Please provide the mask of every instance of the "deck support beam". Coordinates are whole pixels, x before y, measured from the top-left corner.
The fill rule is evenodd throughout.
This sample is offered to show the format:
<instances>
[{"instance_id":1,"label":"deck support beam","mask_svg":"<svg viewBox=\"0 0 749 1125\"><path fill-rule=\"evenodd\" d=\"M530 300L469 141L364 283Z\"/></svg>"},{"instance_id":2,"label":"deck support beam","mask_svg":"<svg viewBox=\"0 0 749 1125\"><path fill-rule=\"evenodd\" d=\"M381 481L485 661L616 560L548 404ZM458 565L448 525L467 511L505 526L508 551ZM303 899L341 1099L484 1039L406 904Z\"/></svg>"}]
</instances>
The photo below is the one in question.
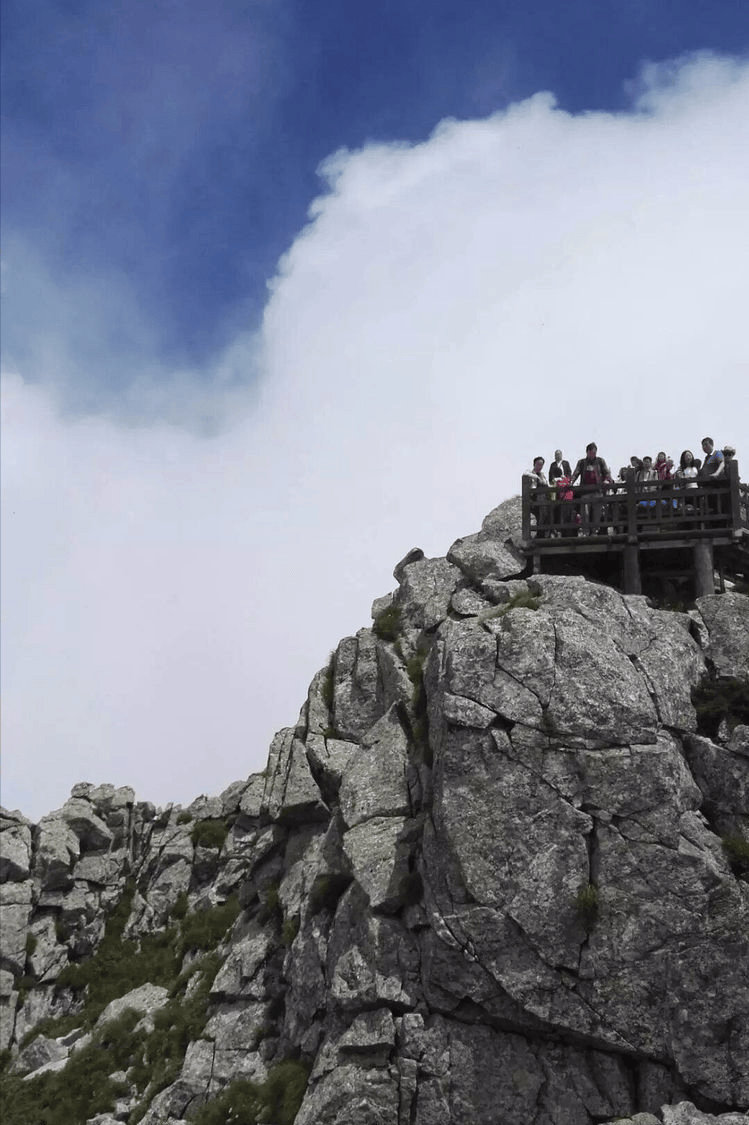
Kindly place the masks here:
<instances>
[{"instance_id":1,"label":"deck support beam","mask_svg":"<svg viewBox=\"0 0 749 1125\"><path fill-rule=\"evenodd\" d=\"M636 545L627 545L623 551L623 571L622 578L623 592L626 594L641 594L642 590L639 553L639 547Z\"/></svg>"},{"instance_id":2,"label":"deck support beam","mask_svg":"<svg viewBox=\"0 0 749 1125\"><path fill-rule=\"evenodd\" d=\"M693 553L695 588L695 596L700 597L715 594L713 545L710 539L696 541L693 546Z\"/></svg>"}]
</instances>

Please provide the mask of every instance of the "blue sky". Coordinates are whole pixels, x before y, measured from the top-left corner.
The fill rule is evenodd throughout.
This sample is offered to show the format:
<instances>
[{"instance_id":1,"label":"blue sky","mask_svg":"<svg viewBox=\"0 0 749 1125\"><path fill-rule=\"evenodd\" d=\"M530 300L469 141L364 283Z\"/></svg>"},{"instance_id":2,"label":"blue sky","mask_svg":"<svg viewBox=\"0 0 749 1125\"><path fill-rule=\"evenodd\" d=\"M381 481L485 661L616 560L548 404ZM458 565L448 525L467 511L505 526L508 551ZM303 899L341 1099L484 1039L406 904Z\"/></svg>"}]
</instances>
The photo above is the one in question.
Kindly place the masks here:
<instances>
[{"instance_id":1,"label":"blue sky","mask_svg":"<svg viewBox=\"0 0 749 1125\"><path fill-rule=\"evenodd\" d=\"M89 356L66 381L66 399L73 410L117 406L118 396L134 377L134 368L157 361L162 370L200 369L225 346L240 327L259 323L277 260L304 224L307 208L320 187L316 172L320 161L342 146L357 148L370 141L423 141L443 117L479 118L543 89L553 91L559 106L572 112L622 109L631 99L631 84L644 61L674 58L695 50L741 53L749 47L749 8L739 0L719 0L712 4L667 0L588 0L459 4L445 0L390 0L369 6L344 0L219 2L35 3L6 0L3 6L3 221L6 249L34 259L61 287L71 275L124 291L103 319L112 352L106 364L98 364L95 345L80 331L79 348ZM5 289L4 351L30 379L39 335L58 332L59 306L36 307L26 284ZM136 333L122 326L123 319L139 318ZM236 377L252 382L252 371Z\"/></svg>"},{"instance_id":2,"label":"blue sky","mask_svg":"<svg viewBox=\"0 0 749 1125\"><path fill-rule=\"evenodd\" d=\"M319 2L54 4L6 0L3 11L2 282L2 803L36 817L60 805L78 780L133 785L142 799L186 802L263 767L273 732L295 722L309 682L340 638L367 624L372 601L393 588L392 566L414 545L439 556L510 494L537 452L578 458L592 439L615 470L633 454L697 450L705 432L749 457L749 366L744 329L749 292L749 10L743 0L493 4Z\"/></svg>"}]
</instances>

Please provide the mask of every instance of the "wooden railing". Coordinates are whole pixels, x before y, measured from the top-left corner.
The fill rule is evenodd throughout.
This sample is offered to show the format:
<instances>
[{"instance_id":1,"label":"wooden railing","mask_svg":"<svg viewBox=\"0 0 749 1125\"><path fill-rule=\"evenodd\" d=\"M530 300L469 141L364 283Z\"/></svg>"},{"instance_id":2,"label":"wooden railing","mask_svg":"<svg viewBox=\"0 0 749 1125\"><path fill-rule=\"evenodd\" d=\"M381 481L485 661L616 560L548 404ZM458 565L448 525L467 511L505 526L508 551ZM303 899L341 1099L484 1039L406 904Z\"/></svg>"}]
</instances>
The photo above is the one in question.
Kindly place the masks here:
<instances>
[{"instance_id":1,"label":"wooden railing","mask_svg":"<svg viewBox=\"0 0 749 1125\"><path fill-rule=\"evenodd\" d=\"M522 497L522 532L525 543L541 547L545 540L568 540L571 545L582 536L606 536L614 541L633 542L661 537L680 538L741 537L743 532L749 533L749 486L739 481L738 464L734 461L726 464L726 474L715 482L703 479L688 483L676 481L637 482L632 471L628 470L625 480L599 486L535 486L531 476L523 476Z\"/></svg>"}]
</instances>

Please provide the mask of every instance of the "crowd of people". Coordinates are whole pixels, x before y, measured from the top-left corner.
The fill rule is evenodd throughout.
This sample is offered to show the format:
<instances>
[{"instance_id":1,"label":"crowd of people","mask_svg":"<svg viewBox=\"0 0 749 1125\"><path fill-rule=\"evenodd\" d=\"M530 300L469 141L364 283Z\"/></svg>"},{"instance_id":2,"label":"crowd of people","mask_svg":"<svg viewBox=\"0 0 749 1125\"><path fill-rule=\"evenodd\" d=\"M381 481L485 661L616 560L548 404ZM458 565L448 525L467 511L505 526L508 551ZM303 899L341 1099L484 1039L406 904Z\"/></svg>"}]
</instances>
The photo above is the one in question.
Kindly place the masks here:
<instances>
[{"instance_id":1,"label":"crowd of people","mask_svg":"<svg viewBox=\"0 0 749 1125\"><path fill-rule=\"evenodd\" d=\"M663 451L659 451L655 459L649 456L631 456L629 465L619 469L618 481L626 480L628 468L633 470L636 482L663 482L668 481L683 482L685 487L696 484L698 479L718 481L724 474L726 464L736 456L735 448L727 444L722 449L716 448L712 437L705 437L701 444L705 459L695 458L691 450L685 449L680 456L678 469L674 467L674 460ZM532 468L528 474L536 485L551 486L562 492L578 483L584 486L596 486L615 483L605 460L598 456L597 445L592 441L586 448L586 455L578 460L573 472L561 449L556 450L547 476L544 472L545 459L541 456L534 458Z\"/></svg>"},{"instance_id":2,"label":"crowd of people","mask_svg":"<svg viewBox=\"0 0 749 1125\"><path fill-rule=\"evenodd\" d=\"M617 491L617 484L622 484L633 477L636 483L655 488L660 484L680 489L697 488L698 482L718 484L726 475L726 466L737 454L730 444L718 449L711 437L705 437L701 443L704 458L696 458L690 449L685 449L680 456L678 467L665 451L660 451L655 458L632 456L629 465L620 468L617 480L613 478L606 461L599 456L596 443L589 443L584 457L578 460L573 470L560 449L556 450L547 475L544 471L545 459L541 456L534 458L532 470L524 475L530 477L533 490L540 489L539 495L531 510L538 524L548 523L548 504L544 501L571 501L576 496L579 503L572 505L553 504L553 523L581 523L585 513L589 524L591 520L593 495ZM638 506L643 509L655 508L656 500L641 500ZM605 507L598 505L600 523L607 522Z\"/></svg>"}]
</instances>

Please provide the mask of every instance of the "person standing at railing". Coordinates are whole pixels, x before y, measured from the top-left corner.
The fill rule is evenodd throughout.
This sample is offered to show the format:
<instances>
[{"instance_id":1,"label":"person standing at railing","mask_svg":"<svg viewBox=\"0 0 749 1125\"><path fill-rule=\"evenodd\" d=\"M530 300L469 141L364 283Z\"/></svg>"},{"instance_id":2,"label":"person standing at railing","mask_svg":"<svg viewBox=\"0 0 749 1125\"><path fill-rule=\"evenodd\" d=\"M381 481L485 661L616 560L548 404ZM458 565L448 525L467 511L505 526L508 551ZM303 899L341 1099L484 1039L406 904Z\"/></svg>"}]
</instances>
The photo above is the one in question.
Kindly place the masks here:
<instances>
[{"instance_id":1,"label":"person standing at railing","mask_svg":"<svg viewBox=\"0 0 749 1125\"><path fill-rule=\"evenodd\" d=\"M561 480L568 486L571 478L571 470L569 462L563 458L562 450L556 449L554 455L554 459L550 466L548 474L549 484L554 488ZM552 522L556 525L566 521L565 517L568 513L559 501L567 498L566 491L564 496L558 487L550 495L552 506Z\"/></svg>"},{"instance_id":2,"label":"person standing at railing","mask_svg":"<svg viewBox=\"0 0 749 1125\"><path fill-rule=\"evenodd\" d=\"M716 483L724 475L725 467L724 455L721 450L715 450L713 438L707 437L702 440L702 448L705 455L700 474L700 477L704 480Z\"/></svg>"},{"instance_id":3,"label":"person standing at railing","mask_svg":"<svg viewBox=\"0 0 749 1125\"><path fill-rule=\"evenodd\" d=\"M702 448L705 456L700 473L700 479L709 486L722 484L725 480L725 462L723 454L720 449L715 449L713 440L710 436L702 439ZM720 497L717 493L707 497L707 509L709 515L720 515Z\"/></svg>"},{"instance_id":4,"label":"person standing at railing","mask_svg":"<svg viewBox=\"0 0 749 1125\"><path fill-rule=\"evenodd\" d=\"M524 475L530 478L534 493L540 486L548 494L548 481L543 469L546 460L540 456L534 457L532 470ZM536 519L537 526L548 523L549 505L534 500L531 504L531 513ZM541 529L537 531L537 539L546 537L546 532L541 525Z\"/></svg>"},{"instance_id":5,"label":"person standing at railing","mask_svg":"<svg viewBox=\"0 0 749 1125\"><path fill-rule=\"evenodd\" d=\"M579 478L583 488L586 493L590 492L582 506L584 520L590 530L596 530L600 533L605 533L605 527L595 529L591 525L595 523L607 524L605 505L596 505L593 501L600 498L593 495L597 489L600 493L601 500L605 484L611 482L610 472L604 459L598 456L596 443L592 442L586 446L586 456L578 461L571 479L572 486Z\"/></svg>"},{"instance_id":6,"label":"person standing at railing","mask_svg":"<svg viewBox=\"0 0 749 1125\"><path fill-rule=\"evenodd\" d=\"M681 455L680 460L680 465L675 475L676 479L681 487L688 489L693 489L697 488L697 480L699 473L699 462L696 461L691 450L684 450Z\"/></svg>"}]
</instances>

